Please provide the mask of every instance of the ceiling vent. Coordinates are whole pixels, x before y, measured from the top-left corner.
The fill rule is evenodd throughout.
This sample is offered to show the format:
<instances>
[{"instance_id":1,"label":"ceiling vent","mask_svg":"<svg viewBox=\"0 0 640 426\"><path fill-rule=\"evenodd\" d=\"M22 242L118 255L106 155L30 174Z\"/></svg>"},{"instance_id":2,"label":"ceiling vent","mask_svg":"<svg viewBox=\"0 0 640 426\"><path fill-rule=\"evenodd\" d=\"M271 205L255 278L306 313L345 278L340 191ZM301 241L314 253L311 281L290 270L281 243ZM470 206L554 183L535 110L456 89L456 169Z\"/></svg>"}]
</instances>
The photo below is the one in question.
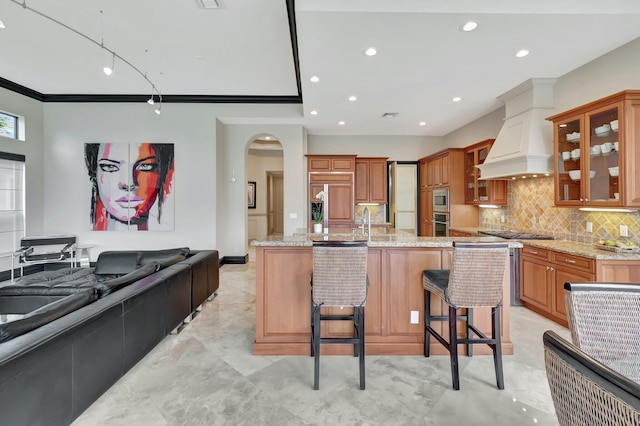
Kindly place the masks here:
<instances>
[{"instance_id":1,"label":"ceiling vent","mask_svg":"<svg viewBox=\"0 0 640 426\"><path fill-rule=\"evenodd\" d=\"M219 8L219 4L217 0L200 0L201 5L205 8L208 9L215 9Z\"/></svg>"},{"instance_id":2,"label":"ceiling vent","mask_svg":"<svg viewBox=\"0 0 640 426\"><path fill-rule=\"evenodd\" d=\"M395 118L397 117L399 113L395 112L387 112L382 115L383 118Z\"/></svg>"}]
</instances>

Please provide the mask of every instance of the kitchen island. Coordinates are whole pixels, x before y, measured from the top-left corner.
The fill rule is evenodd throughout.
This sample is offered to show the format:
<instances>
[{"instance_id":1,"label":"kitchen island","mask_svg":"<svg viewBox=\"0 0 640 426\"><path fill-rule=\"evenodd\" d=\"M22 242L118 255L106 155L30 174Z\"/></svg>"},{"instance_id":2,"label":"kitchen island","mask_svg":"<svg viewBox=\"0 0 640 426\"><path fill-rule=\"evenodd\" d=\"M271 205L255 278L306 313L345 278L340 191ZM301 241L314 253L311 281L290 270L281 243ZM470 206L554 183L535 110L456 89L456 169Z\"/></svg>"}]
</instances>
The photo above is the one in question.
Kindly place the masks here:
<instances>
[{"instance_id":1,"label":"kitchen island","mask_svg":"<svg viewBox=\"0 0 640 426\"><path fill-rule=\"evenodd\" d=\"M314 240L326 240L369 241L368 269L369 285L365 311L366 352L370 355L423 355L424 295L422 284L422 272L426 269L449 269L453 241L506 241L492 237L418 237L402 233L391 232L368 237L357 233L331 233L327 234L300 234L251 242L256 249L256 337L253 347L254 355L310 355L310 280L312 269L312 245ZM503 354L513 354L514 349L510 337L508 301L502 308L501 329ZM332 321L322 327L323 333L332 336L348 336L352 331L352 323ZM474 312L474 323L487 334L491 332L490 308L476 308ZM353 345L328 345L321 348L323 354L348 354L353 352ZM434 294L431 301L432 314L446 313L446 305ZM430 352L435 355L449 354L433 337ZM503 300L509 301L509 270L503 278ZM487 346L480 345L473 349L478 354L492 353ZM418 323L411 323L412 311L418 311ZM435 323L434 328L442 333L446 323ZM510 247L521 248L521 242L508 242Z\"/></svg>"}]
</instances>

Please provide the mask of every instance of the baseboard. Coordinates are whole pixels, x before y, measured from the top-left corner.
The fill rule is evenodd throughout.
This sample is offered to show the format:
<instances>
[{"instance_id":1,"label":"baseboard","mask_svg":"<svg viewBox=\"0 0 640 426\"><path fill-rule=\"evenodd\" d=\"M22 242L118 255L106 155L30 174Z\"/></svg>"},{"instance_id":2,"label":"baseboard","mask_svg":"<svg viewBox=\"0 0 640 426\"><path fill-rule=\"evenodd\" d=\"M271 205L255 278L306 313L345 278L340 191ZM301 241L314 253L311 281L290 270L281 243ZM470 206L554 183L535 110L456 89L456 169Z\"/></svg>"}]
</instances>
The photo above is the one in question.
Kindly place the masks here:
<instances>
[{"instance_id":1,"label":"baseboard","mask_svg":"<svg viewBox=\"0 0 640 426\"><path fill-rule=\"evenodd\" d=\"M224 265L225 264L244 264L248 263L249 257L248 253L243 256L223 256L220 260L220 266Z\"/></svg>"}]
</instances>

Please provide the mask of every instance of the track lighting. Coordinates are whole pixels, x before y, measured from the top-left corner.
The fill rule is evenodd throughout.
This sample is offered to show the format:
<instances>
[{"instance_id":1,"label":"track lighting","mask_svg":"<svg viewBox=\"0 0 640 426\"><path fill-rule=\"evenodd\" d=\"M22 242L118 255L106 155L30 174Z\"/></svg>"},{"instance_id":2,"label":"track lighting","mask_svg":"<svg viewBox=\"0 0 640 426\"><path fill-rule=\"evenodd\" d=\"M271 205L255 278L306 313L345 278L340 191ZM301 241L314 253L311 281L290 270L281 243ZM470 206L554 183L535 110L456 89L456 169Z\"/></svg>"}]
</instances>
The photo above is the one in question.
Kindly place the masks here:
<instances>
[{"instance_id":1,"label":"track lighting","mask_svg":"<svg viewBox=\"0 0 640 426\"><path fill-rule=\"evenodd\" d=\"M146 102L153 106L155 103L153 91L157 93L159 104L155 111L159 115L161 112L162 96L160 92L150 79L138 68L111 49L110 49L104 45L104 37L100 43L98 41L60 21L47 15L46 14L27 5L25 0L9 0L13 3L19 6L23 9L36 14L80 36L110 53L111 53L111 66L107 66L103 67L103 72L108 76L112 74L114 69L116 56L122 63L128 66L142 76L152 87L152 91L151 98ZM100 9L101 25L102 27L102 19L103 11ZM0 20L0 28L4 28L4 27Z\"/></svg>"}]
</instances>

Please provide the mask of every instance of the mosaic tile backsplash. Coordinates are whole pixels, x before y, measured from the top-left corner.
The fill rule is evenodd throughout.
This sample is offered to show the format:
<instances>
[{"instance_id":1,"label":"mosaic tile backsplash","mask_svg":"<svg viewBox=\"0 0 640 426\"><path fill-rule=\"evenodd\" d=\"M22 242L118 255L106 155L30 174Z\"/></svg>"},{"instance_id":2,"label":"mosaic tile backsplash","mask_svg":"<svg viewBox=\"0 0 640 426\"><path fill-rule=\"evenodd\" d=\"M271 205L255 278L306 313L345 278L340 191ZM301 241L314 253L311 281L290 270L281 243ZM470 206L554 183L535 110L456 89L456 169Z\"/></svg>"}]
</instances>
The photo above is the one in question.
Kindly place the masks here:
<instances>
[{"instance_id":1,"label":"mosaic tile backsplash","mask_svg":"<svg viewBox=\"0 0 640 426\"><path fill-rule=\"evenodd\" d=\"M554 182L553 177L544 177L509 182L508 195L508 206L496 209L480 209L480 228L503 230L513 230L553 236L553 238L586 243L591 243L601 240L611 239L623 241L633 241L640 244L640 215L637 211L632 213L588 212L581 211L576 208L558 208L553 205L553 194ZM619 232L620 225L626 225L628 229L628 237L620 237ZM586 222L592 222L593 232L586 233Z\"/></svg>"}]
</instances>

